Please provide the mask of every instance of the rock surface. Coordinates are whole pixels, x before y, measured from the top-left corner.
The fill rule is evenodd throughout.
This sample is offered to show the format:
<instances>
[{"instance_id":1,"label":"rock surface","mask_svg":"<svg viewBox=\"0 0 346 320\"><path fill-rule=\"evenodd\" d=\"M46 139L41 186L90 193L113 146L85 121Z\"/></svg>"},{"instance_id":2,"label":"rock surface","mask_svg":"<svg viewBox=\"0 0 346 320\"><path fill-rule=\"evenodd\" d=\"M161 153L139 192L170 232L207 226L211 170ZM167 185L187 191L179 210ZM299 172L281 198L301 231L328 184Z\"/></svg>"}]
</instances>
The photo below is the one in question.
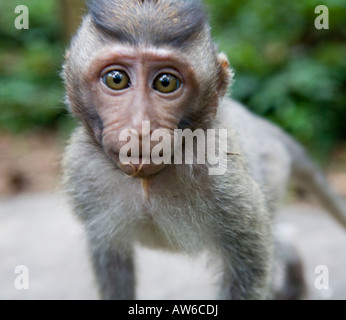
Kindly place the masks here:
<instances>
[{"instance_id":1,"label":"rock surface","mask_svg":"<svg viewBox=\"0 0 346 320\"><path fill-rule=\"evenodd\" d=\"M64 198L58 194L26 194L20 196L0 199L0 299L97 299L97 293L88 259L83 230L70 212ZM295 205L282 208L278 216L278 230L294 241L303 258L308 288L308 299L346 299L346 232L320 208L304 205ZM216 295L216 284L220 274L214 263L204 254L196 259L138 248L137 252L138 272L138 299L214 299ZM15 270L18 265L26 265L29 276L29 289L17 289L23 285L21 272L16 275ZM315 273L318 266L325 266L323 270L329 270L321 283L320 274ZM329 286L325 289L317 289L315 283Z\"/></svg>"}]
</instances>

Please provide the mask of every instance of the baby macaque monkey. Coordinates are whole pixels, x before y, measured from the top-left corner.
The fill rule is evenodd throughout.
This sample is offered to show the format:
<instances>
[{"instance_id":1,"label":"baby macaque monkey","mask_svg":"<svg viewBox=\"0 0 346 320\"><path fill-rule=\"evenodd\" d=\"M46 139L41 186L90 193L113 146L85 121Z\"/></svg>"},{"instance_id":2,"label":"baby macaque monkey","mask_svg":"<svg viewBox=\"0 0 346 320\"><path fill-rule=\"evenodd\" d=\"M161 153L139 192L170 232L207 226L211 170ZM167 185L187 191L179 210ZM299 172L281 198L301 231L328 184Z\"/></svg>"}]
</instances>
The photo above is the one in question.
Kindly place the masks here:
<instances>
[{"instance_id":1,"label":"baby macaque monkey","mask_svg":"<svg viewBox=\"0 0 346 320\"><path fill-rule=\"evenodd\" d=\"M64 181L74 211L85 226L92 261L102 299L135 299L135 268L133 260L133 245L139 243L146 246L191 254L207 249L220 257L223 272L220 299L275 299L272 287L272 277L275 261L275 252L281 252L272 233L273 215L284 193L291 176L310 187L340 223L346 226L346 207L331 189L326 180L299 145L277 127L250 113L241 105L225 96L233 75L226 56L220 53L212 40L204 6L198 0L88 0L88 12L67 53L64 72L69 110L80 122L80 126L73 135L64 157ZM290 263L288 270L298 270ZM297 288L296 297L303 291Z\"/></svg>"}]
</instances>

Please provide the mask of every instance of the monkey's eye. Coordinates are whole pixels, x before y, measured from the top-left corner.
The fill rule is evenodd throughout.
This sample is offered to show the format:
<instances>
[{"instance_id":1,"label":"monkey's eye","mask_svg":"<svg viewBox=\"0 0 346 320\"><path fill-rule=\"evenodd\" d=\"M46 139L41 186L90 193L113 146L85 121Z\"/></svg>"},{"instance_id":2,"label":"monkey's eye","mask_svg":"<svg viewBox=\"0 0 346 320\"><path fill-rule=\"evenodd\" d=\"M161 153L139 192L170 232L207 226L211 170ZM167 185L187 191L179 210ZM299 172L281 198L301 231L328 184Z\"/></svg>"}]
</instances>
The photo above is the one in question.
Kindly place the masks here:
<instances>
[{"instance_id":1,"label":"monkey's eye","mask_svg":"<svg viewBox=\"0 0 346 320\"><path fill-rule=\"evenodd\" d=\"M181 83L179 79L173 75L168 73L166 74L160 74L154 81L153 88L158 91L165 94L172 93L179 89L181 85Z\"/></svg>"},{"instance_id":2,"label":"monkey's eye","mask_svg":"<svg viewBox=\"0 0 346 320\"><path fill-rule=\"evenodd\" d=\"M113 70L105 74L102 79L105 85L111 89L114 90L122 90L128 88L130 85L130 80L128 76L125 72L117 70Z\"/></svg>"}]
</instances>

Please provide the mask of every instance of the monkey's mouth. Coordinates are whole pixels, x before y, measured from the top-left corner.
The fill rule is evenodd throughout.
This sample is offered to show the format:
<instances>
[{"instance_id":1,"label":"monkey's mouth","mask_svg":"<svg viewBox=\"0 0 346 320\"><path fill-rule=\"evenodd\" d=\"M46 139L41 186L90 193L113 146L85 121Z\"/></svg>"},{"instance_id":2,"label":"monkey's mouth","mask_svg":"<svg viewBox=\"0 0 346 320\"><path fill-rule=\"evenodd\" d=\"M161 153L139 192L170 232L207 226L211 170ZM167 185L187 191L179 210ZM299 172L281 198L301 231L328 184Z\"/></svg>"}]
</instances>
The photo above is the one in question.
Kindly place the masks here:
<instances>
[{"instance_id":1,"label":"monkey's mouth","mask_svg":"<svg viewBox=\"0 0 346 320\"><path fill-rule=\"evenodd\" d=\"M120 169L126 174L132 177L143 178L145 178L154 175L158 173L162 170L164 169L165 165L164 163L158 164L153 163L151 160L146 159L146 160L140 155L138 159L138 162L134 163L130 162L128 163L124 163L121 161L118 153L116 153L112 158L114 159L111 159L115 162L119 169Z\"/></svg>"}]
</instances>

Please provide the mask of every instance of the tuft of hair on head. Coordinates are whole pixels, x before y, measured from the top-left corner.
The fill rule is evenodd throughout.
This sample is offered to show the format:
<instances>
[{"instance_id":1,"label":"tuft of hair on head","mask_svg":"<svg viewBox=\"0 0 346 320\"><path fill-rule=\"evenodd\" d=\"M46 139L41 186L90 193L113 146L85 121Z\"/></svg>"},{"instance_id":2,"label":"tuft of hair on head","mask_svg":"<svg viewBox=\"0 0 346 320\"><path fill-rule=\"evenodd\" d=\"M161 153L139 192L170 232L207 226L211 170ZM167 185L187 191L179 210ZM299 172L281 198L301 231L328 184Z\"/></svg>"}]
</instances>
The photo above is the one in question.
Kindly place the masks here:
<instances>
[{"instance_id":1,"label":"tuft of hair on head","mask_svg":"<svg viewBox=\"0 0 346 320\"><path fill-rule=\"evenodd\" d=\"M182 47L190 42L194 37L198 37L205 29L208 22L206 11L202 2L198 0L87 0L87 6L93 22L97 28L118 41L135 45L142 43L156 45L156 46L169 45Z\"/></svg>"}]
</instances>

